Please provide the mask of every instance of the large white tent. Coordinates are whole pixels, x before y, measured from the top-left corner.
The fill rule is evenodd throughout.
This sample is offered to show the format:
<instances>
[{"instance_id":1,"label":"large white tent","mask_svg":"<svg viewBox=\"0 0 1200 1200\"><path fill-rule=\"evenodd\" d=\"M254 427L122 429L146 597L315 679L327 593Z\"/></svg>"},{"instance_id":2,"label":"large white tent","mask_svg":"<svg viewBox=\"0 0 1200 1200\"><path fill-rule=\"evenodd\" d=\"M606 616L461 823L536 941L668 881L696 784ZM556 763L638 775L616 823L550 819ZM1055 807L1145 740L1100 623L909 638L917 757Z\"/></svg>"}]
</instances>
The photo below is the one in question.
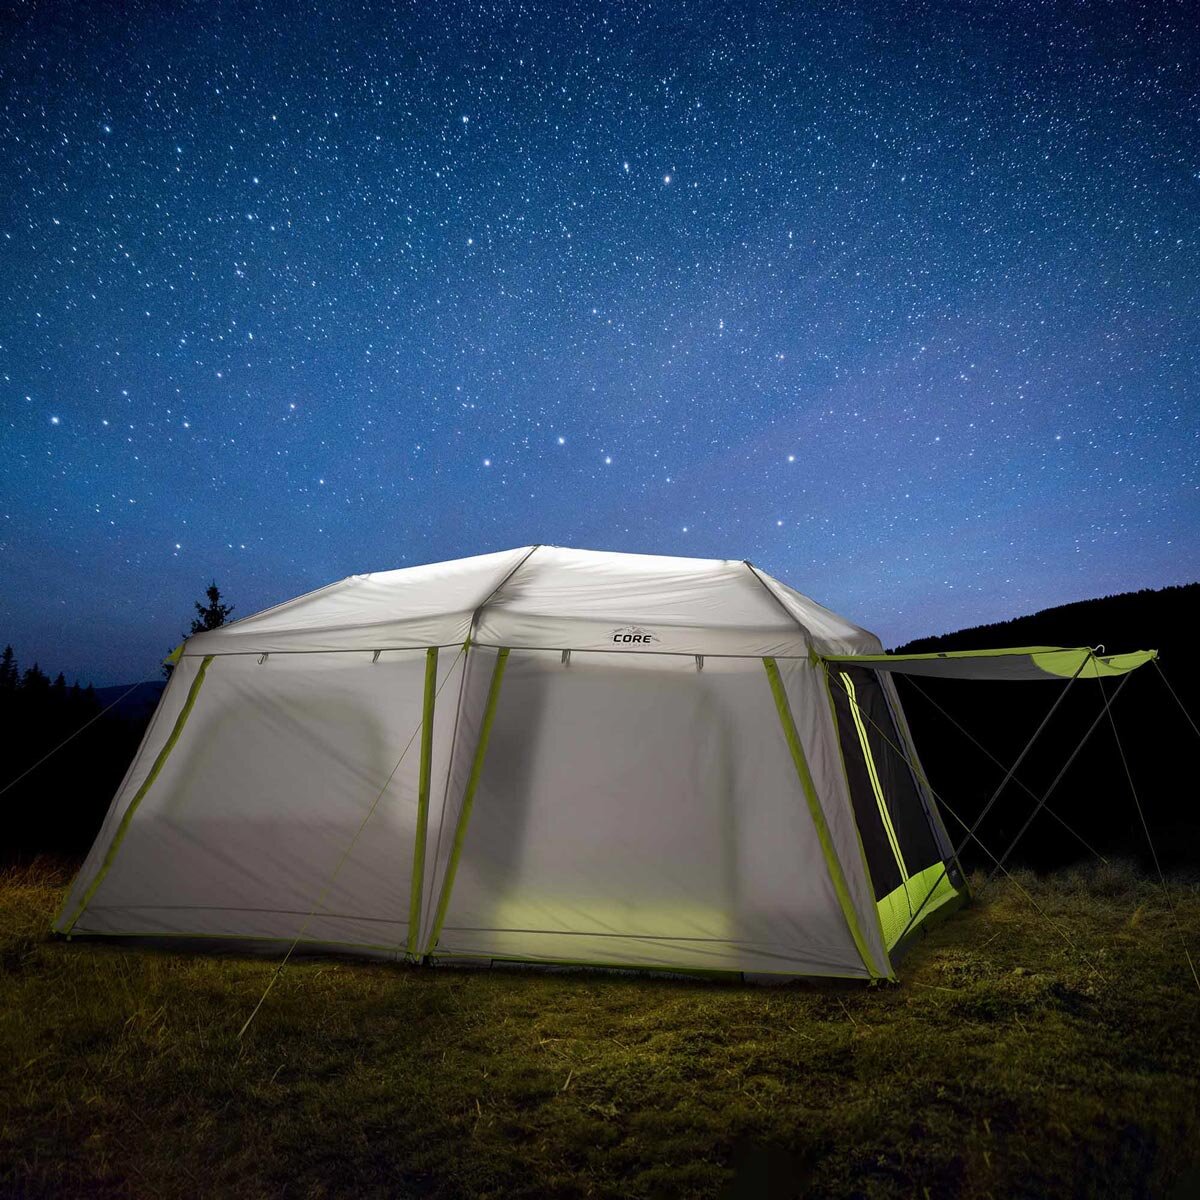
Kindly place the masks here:
<instances>
[{"instance_id":1,"label":"large white tent","mask_svg":"<svg viewBox=\"0 0 1200 1200\"><path fill-rule=\"evenodd\" d=\"M246 943L331 945L418 960L538 961L783 975L892 976L891 952L903 932L961 894L964 885L912 744L889 672L898 667L873 635L742 561L643 556L539 546L346 579L185 642L153 721L55 925L64 934L245 939ZM1077 651L1034 649L940 660L947 671L1061 678L1125 670L1131 665Z\"/></svg>"}]
</instances>

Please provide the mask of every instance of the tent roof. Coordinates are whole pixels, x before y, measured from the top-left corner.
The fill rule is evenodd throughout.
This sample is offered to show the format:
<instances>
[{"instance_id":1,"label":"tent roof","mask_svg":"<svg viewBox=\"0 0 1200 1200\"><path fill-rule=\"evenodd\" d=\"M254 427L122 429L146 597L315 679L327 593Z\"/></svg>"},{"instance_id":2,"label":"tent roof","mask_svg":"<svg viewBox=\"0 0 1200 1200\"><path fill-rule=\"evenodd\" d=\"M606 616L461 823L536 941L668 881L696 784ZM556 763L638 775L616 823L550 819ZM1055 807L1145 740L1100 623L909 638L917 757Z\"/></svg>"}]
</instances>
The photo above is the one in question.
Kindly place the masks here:
<instances>
[{"instance_id":1,"label":"tent roof","mask_svg":"<svg viewBox=\"0 0 1200 1200\"><path fill-rule=\"evenodd\" d=\"M514 647L699 654L806 656L813 648L819 653L875 654L883 649L877 637L742 561L658 556L535 546L415 567L352 576L275 607L189 639L183 652L190 655L416 648L461 643L472 633L476 643Z\"/></svg>"}]
</instances>

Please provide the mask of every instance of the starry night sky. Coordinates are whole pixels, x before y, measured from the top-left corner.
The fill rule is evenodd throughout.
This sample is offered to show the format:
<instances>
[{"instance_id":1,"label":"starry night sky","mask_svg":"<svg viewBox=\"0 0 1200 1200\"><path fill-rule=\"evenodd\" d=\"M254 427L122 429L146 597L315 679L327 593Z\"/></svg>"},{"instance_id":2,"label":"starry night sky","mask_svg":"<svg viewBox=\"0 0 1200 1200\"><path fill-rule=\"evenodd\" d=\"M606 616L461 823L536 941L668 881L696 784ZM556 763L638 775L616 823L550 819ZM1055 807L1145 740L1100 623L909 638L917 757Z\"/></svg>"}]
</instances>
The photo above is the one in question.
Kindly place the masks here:
<instances>
[{"instance_id":1,"label":"starry night sky","mask_svg":"<svg viewBox=\"0 0 1200 1200\"><path fill-rule=\"evenodd\" d=\"M535 543L747 559L881 634L886 644L1100 594L1200 576L1200 41L1194 4L463 4L77 3L9 4L0 23L0 632L22 661L108 683L154 676L212 577L243 615L344 575Z\"/></svg>"}]
</instances>

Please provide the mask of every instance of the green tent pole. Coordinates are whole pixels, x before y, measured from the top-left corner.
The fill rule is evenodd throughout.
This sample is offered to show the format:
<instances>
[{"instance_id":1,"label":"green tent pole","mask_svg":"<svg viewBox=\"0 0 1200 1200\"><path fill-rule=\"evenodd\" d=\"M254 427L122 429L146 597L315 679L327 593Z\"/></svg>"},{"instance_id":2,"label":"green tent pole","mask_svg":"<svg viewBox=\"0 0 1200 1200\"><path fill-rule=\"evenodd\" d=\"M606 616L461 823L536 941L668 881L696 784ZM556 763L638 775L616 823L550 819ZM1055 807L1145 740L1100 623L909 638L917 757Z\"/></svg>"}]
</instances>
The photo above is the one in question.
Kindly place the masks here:
<instances>
[{"instance_id":1,"label":"green tent pole","mask_svg":"<svg viewBox=\"0 0 1200 1200\"><path fill-rule=\"evenodd\" d=\"M497 707L500 688L509 653L509 648L500 648L493 671L478 741L463 799L433 925L425 949L426 956L436 947L445 919L466 835L471 811L481 775Z\"/></svg>"},{"instance_id":2,"label":"green tent pole","mask_svg":"<svg viewBox=\"0 0 1200 1200\"><path fill-rule=\"evenodd\" d=\"M435 704L438 657L438 649L434 647L426 650L426 655L419 776L417 820L414 843L414 854L410 892L410 903L406 952L411 957L416 955L419 930L430 794L433 727Z\"/></svg>"}]
</instances>

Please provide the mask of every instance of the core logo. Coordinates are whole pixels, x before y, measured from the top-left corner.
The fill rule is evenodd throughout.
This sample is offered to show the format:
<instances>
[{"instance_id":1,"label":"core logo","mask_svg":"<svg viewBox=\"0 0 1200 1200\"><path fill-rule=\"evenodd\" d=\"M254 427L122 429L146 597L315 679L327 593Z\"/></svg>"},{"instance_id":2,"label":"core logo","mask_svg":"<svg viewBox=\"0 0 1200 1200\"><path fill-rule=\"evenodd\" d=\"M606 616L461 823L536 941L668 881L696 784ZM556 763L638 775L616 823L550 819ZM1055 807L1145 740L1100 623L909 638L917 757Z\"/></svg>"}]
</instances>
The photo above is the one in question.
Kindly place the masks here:
<instances>
[{"instance_id":1,"label":"core logo","mask_svg":"<svg viewBox=\"0 0 1200 1200\"><path fill-rule=\"evenodd\" d=\"M640 627L634 626L628 626L615 629L612 633L611 642L619 644L649 644L659 640L654 634Z\"/></svg>"}]
</instances>

